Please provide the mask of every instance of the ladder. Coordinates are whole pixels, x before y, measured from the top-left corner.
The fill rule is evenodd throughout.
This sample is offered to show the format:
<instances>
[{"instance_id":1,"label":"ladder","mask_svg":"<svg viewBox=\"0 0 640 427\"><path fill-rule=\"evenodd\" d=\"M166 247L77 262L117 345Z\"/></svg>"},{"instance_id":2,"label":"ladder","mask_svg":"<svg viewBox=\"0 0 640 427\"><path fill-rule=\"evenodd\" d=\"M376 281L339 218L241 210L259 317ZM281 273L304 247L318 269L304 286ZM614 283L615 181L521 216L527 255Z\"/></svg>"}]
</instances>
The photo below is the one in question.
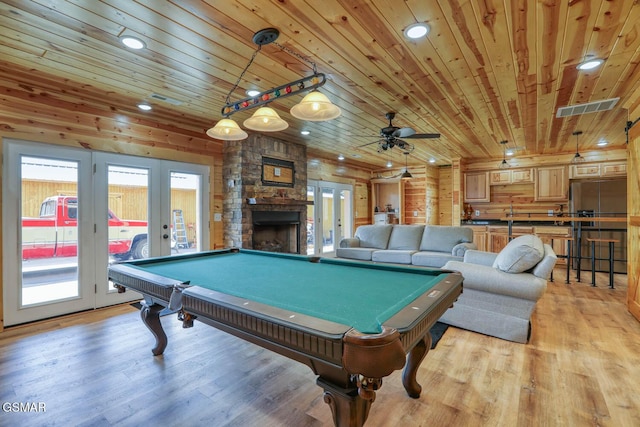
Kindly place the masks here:
<instances>
[{"instance_id":1,"label":"ladder","mask_svg":"<svg viewBox=\"0 0 640 427\"><path fill-rule=\"evenodd\" d=\"M184 222L182 210L178 209L174 209L172 212L173 220L173 224L174 236L176 243L176 248L188 248L189 246L186 230Z\"/></svg>"}]
</instances>

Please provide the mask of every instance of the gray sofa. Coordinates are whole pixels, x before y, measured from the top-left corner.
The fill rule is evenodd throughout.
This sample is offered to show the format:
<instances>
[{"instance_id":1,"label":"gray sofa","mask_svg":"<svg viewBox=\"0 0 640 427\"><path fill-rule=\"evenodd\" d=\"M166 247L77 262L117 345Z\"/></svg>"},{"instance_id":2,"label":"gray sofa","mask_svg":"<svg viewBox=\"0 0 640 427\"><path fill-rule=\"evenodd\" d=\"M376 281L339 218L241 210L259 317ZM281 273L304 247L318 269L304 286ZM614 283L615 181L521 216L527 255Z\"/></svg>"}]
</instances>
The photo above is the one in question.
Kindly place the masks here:
<instances>
[{"instance_id":1,"label":"gray sofa","mask_svg":"<svg viewBox=\"0 0 640 427\"><path fill-rule=\"evenodd\" d=\"M471 228L456 226L418 225L366 225L358 227L353 238L342 239L336 251L336 257L368 261L416 265L437 268L444 266L448 261L462 261L466 250L478 248L473 242L473 232Z\"/></svg>"},{"instance_id":2,"label":"gray sofa","mask_svg":"<svg viewBox=\"0 0 640 427\"><path fill-rule=\"evenodd\" d=\"M448 261L443 268L460 272L464 278L464 290L454 305L443 314L439 321L453 326L520 343L528 343L530 335L530 319L537 302L545 292L548 279L557 261L556 255L549 244L544 244L536 235L525 235L512 240L500 253L495 253L472 250L466 251L463 261Z\"/></svg>"}]
</instances>

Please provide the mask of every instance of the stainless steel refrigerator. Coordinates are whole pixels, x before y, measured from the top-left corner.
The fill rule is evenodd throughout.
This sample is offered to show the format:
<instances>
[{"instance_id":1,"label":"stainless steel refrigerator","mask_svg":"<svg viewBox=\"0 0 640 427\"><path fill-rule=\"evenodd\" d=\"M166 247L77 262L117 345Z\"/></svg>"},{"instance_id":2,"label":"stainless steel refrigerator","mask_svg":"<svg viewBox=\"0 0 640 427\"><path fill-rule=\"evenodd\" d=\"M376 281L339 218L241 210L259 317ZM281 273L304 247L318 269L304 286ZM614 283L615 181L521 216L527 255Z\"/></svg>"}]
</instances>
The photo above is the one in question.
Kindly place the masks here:
<instances>
[{"instance_id":1,"label":"stainless steel refrigerator","mask_svg":"<svg viewBox=\"0 0 640 427\"><path fill-rule=\"evenodd\" d=\"M605 223L591 222L582 222L582 235L581 252L583 259L581 263L581 270L591 271L591 243L587 242L587 238L615 239L620 242L614 244L614 272L619 273L626 273L627 248L626 243L627 236L626 229L627 196L626 179L615 179L611 180L583 180L571 182L570 201L570 211L575 215L587 217L591 216L602 217L620 217L620 222L609 222ZM605 243L595 242L595 249L596 263L596 271L609 271L609 245ZM573 222L574 236L577 231L577 223Z\"/></svg>"}]
</instances>

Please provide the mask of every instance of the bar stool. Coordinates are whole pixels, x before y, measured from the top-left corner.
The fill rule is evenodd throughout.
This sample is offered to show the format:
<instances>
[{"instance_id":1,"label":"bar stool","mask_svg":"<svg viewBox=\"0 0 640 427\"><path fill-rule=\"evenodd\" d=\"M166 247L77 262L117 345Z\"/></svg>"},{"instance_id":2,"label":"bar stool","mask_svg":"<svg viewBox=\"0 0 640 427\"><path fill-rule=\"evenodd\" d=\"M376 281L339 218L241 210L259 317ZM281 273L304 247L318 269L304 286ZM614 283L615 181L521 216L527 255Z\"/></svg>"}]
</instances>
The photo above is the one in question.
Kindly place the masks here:
<instances>
[{"instance_id":1,"label":"bar stool","mask_svg":"<svg viewBox=\"0 0 640 427\"><path fill-rule=\"evenodd\" d=\"M563 240L567 242L567 255L557 255L558 258L562 258L566 259L567 263L566 274L566 279L565 283L568 284L570 283L570 270L572 254L572 247L573 237L569 235L551 235L550 238L552 248L554 240ZM553 270L551 273L550 279L553 283Z\"/></svg>"},{"instance_id":2,"label":"bar stool","mask_svg":"<svg viewBox=\"0 0 640 427\"><path fill-rule=\"evenodd\" d=\"M591 243L591 258L592 264L591 268L592 278L592 286L596 287L595 272L595 261L599 258L596 258L595 253L595 243L598 242L604 243L608 243L609 247L609 288L614 289L614 244L620 241L615 239L591 238L587 238L587 241Z\"/></svg>"}]
</instances>

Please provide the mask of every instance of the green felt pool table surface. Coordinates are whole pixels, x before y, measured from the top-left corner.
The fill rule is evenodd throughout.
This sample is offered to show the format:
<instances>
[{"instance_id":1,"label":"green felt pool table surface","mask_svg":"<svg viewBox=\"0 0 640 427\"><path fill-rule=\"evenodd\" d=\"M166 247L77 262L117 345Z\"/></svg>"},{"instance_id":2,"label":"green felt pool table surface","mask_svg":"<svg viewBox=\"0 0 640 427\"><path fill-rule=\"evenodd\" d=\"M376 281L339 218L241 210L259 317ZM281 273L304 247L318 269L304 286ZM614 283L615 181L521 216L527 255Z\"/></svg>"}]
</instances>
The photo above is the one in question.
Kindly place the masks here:
<instances>
[{"instance_id":1,"label":"green felt pool table surface","mask_svg":"<svg viewBox=\"0 0 640 427\"><path fill-rule=\"evenodd\" d=\"M336 426L361 427L383 379L396 370L403 369L402 384L410 397L419 398L422 388L417 381L417 371L431 344L430 328L455 301L462 291L462 275L450 271L273 253L247 250L230 249L132 261L109 266L109 277L120 292L131 289L144 295L141 312L142 320L157 339L151 353L157 356L163 354L168 342L159 317L166 309L177 312L185 327L192 327L195 319L309 366L317 376L317 382L324 390L324 401L329 403Z\"/></svg>"},{"instance_id":2,"label":"green felt pool table surface","mask_svg":"<svg viewBox=\"0 0 640 427\"><path fill-rule=\"evenodd\" d=\"M328 259L310 262L310 257L242 250L238 252L214 252L197 256L154 259L129 265L134 268L168 278L180 283L189 282L191 286L196 286L303 314L350 326L364 333L380 333L382 325L401 309L440 282L446 276L439 270L429 270L398 266L383 266Z\"/></svg>"}]
</instances>

